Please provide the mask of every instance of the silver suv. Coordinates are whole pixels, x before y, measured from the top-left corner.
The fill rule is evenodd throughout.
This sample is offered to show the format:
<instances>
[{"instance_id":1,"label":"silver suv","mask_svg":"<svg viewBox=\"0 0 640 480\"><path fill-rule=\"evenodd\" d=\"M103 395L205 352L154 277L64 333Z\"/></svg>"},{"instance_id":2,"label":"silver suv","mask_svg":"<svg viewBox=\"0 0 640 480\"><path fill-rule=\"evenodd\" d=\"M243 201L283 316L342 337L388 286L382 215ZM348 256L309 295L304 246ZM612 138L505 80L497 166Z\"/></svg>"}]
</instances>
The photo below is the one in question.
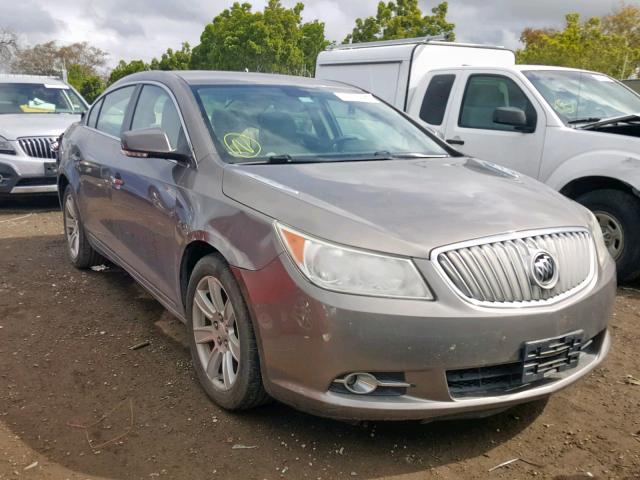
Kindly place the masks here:
<instances>
[{"instance_id":1,"label":"silver suv","mask_svg":"<svg viewBox=\"0 0 640 480\"><path fill-rule=\"evenodd\" d=\"M78 92L61 80L52 77L25 75L0 75L0 195L15 194L53 193L57 192L56 177L56 155L51 146L69 125L81 119L81 115L87 110L87 104Z\"/></svg>"}]
</instances>

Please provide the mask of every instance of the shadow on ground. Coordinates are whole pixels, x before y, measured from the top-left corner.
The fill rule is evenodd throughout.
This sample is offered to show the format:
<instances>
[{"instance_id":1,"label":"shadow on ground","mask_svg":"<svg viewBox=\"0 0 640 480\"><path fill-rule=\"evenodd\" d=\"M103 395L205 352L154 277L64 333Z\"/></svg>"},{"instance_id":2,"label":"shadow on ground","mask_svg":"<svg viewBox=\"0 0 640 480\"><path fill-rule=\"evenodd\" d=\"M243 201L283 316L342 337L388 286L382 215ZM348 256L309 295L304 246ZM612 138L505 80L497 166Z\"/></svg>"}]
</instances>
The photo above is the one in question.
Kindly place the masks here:
<instances>
[{"instance_id":1,"label":"shadow on ground","mask_svg":"<svg viewBox=\"0 0 640 480\"><path fill-rule=\"evenodd\" d=\"M60 205L57 196L53 195L43 195L39 196L17 196L7 197L0 196L0 212L4 213L39 212L47 212L60 210Z\"/></svg>"}]
</instances>

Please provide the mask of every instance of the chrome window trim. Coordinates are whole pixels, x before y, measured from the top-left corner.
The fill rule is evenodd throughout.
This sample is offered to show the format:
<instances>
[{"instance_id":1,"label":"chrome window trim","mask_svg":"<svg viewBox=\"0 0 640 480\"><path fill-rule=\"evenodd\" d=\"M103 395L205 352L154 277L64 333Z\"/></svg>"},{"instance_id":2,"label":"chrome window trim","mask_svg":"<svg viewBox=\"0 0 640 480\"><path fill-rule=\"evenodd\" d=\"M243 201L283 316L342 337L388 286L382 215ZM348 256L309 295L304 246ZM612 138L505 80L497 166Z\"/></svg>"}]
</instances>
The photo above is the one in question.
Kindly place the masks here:
<instances>
[{"instance_id":1,"label":"chrome window trim","mask_svg":"<svg viewBox=\"0 0 640 480\"><path fill-rule=\"evenodd\" d=\"M554 228L520 231L479 238L438 247L432 250L429 256L429 260L446 285L460 298L466 302L477 307L497 309L544 307L556 304L582 291L592 287L597 281L597 255L593 235L587 227L558 227ZM446 273L438 260L439 255L449 251L476 246L544 235L576 232L587 233L590 239L589 245L590 261L589 273L585 280L571 289L556 296L545 300L514 301L506 302L495 302L481 301L467 296L456 286Z\"/></svg>"}]
</instances>

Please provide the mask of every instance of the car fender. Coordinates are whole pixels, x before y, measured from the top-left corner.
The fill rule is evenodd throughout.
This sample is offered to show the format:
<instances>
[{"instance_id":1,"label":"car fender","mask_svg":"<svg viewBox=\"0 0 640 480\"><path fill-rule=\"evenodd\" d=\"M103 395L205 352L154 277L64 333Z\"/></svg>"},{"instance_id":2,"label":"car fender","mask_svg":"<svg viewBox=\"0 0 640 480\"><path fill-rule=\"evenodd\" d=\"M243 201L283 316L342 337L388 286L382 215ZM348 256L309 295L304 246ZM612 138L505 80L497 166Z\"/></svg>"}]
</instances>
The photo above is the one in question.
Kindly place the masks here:
<instances>
[{"instance_id":1,"label":"car fender","mask_svg":"<svg viewBox=\"0 0 640 480\"><path fill-rule=\"evenodd\" d=\"M563 162L544 180L546 184L559 191L573 181L587 177L604 177L616 180L628 185L635 190L640 190L640 153L621 150L603 150L585 152L568 159Z\"/></svg>"}]
</instances>

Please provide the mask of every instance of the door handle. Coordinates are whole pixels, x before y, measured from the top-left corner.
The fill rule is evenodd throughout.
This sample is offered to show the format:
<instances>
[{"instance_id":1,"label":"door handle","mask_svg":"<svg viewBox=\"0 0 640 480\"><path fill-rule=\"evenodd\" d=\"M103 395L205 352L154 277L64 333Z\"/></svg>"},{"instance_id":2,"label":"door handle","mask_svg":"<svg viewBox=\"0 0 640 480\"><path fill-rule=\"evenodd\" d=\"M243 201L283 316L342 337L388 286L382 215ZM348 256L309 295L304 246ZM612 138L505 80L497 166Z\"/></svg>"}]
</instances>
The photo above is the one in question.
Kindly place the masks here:
<instances>
[{"instance_id":1,"label":"door handle","mask_svg":"<svg viewBox=\"0 0 640 480\"><path fill-rule=\"evenodd\" d=\"M446 142L452 145L464 145L465 143L463 140L459 139L447 139Z\"/></svg>"},{"instance_id":2,"label":"door handle","mask_svg":"<svg viewBox=\"0 0 640 480\"><path fill-rule=\"evenodd\" d=\"M115 173L117 174L111 176L110 178L110 182L113 188L114 188L118 190L126 183L124 181L119 174Z\"/></svg>"}]
</instances>

